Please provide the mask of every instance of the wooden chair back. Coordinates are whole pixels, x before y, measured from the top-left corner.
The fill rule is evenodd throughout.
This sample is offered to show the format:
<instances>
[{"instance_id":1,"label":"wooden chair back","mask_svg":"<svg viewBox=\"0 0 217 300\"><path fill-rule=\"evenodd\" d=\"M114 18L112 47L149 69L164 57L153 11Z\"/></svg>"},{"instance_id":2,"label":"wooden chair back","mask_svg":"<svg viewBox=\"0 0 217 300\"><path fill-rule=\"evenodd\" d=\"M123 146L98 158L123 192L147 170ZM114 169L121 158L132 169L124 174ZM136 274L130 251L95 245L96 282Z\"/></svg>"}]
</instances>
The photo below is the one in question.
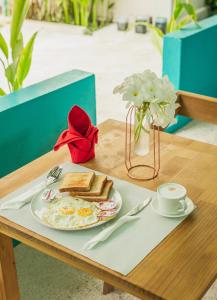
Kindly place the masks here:
<instances>
[{"instance_id":1,"label":"wooden chair back","mask_svg":"<svg viewBox=\"0 0 217 300\"><path fill-rule=\"evenodd\" d=\"M183 91L179 91L177 92L178 96L178 102L180 103L180 107L177 110L177 114L192 118L198 120L203 121L214 124L217 124L217 98L210 97Z\"/></svg>"}]
</instances>

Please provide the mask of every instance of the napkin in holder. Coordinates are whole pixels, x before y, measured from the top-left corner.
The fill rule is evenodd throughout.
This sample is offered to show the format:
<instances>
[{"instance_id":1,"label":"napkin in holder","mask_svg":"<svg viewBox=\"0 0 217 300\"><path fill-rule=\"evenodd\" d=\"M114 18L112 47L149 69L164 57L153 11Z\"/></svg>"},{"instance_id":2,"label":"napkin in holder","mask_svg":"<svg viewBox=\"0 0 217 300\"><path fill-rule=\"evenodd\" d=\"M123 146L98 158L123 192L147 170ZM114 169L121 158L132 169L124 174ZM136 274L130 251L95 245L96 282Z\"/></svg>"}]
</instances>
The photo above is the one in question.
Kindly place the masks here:
<instances>
[{"instance_id":1,"label":"napkin in holder","mask_svg":"<svg viewBox=\"0 0 217 300\"><path fill-rule=\"evenodd\" d=\"M75 163L82 163L91 160L95 155L95 145L98 141L98 129L92 125L90 118L86 112L77 105L70 110L68 117L68 129L63 131L59 137L54 147L54 151L57 151L61 147L66 144L67 144L70 152L72 161Z\"/></svg>"}]
</instances>

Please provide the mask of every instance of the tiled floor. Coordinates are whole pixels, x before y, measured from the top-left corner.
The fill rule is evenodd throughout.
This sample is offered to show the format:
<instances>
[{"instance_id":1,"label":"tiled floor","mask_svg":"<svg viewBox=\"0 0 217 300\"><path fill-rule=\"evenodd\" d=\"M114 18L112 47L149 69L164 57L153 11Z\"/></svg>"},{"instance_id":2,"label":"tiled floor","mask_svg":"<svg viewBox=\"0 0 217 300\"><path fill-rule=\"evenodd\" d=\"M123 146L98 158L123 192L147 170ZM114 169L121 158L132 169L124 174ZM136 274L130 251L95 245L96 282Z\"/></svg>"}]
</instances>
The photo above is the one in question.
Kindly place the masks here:
<instances>
[{"instance_id":1,"label":"tiled floor","mask_svg":"<svg viewBox=\"0 0 217 300\"><path fill-rule=\"evenodd\" d=\"M82 34L82 28L72 26L35 22L26 22L24 29L24 35L25 39L31 35L35 30L39 30L35 48L32 68L26 84L30 84L72 69L82 69L96 74L97 108L98 123L108 118L112 118L124 120L126 111L124 105L117 95L113 95L112 91L115 85L121 82L124 77L132 73L142 71L147 68L153 69L159 76L161 73L161 57L151 44L149 35L140 35L136 34L132 31L128 32L118 32L114 24L97 32L92 36L86 36ZM16 254L18 271L21 289L22 300L65 300L69 299L78 300L131 300L135 298L125 293L118 291L106 296L101 296L101 282L79 271L74 270L64 264L35 251L23 245L19 245L15 250ZM212 126L194 121L185 128L179 132L179 134L217 144L217 126ZM217 285L214 285L207 295L203 300L217 300ZM3 34L8 35L8 27L3 27Z\"/></svg>"},{"instance_id":2,"label":"tiled floor","mask_svg":"<svg viewBox=\"0 0 217 300\"><path fill-rule=\"evenodd\" d=\"M150 41L149 35L142 35L136 34L132 31L128 32L118 32L115 25L107 27L97 32L92 36L83 35L83 28L70 26L61 24L56 24L36 22L26 22L24 29L24 36L26 41L34 31L38 30L39 32L36 42L34 53L32 66L26 85L34 83L61 73L73 69L81 69L89 72L93 72L96 76L97 108L98 123L109 118L124 119L125 115L125 105L120 99L119 95L113 95L113 88L123 80L127 76L135 72L139 72L149 68L161 75L161 57L155 49ZM4 28L2 33L8 35L8 28Z\"/></svg>"}]
</instances>

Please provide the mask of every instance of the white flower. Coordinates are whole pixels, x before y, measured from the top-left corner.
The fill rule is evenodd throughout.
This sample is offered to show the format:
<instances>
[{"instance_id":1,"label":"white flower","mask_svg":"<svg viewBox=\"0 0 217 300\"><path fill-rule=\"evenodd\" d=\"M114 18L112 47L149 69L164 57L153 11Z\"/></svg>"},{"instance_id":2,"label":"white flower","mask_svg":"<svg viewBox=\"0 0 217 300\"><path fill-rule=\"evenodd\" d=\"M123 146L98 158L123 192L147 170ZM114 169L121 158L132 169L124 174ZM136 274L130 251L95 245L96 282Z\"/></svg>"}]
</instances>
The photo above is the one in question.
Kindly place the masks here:
<instances>
[{"instance_id":1,"label":"white flower","mask_svg":"<svg viewBox=\"0 0 217 300\"><path fill-rule=\"evenodd\" d=\"M146 119L148 119L150 123L152 123L158 126L165 127L171 123L175 122L175 113L177 106L176 100L177 98L176 93L173 86L166 75L162 79L158 78L156 74L149 70L146 70L142 73L136 73L124 79L123 83L114 89L114 93L118 93L122 94L122 99L128 102L126 106L129 106L129 102L137 107L141 107L145 110L146 114Z\"/></svg>"},{"instance_id":2,"label":"white flower","mask_svg":"<svg viewBox=\"0 0 217 300\"><path fill-rule=\"evenodd\" d=\"M127 86L123 94L123 100L126 101L133 103L137 106L141 106L142 105L144 100L142 92L141 84L137 82L134 82Z\"/></svg>"}]
</instances>

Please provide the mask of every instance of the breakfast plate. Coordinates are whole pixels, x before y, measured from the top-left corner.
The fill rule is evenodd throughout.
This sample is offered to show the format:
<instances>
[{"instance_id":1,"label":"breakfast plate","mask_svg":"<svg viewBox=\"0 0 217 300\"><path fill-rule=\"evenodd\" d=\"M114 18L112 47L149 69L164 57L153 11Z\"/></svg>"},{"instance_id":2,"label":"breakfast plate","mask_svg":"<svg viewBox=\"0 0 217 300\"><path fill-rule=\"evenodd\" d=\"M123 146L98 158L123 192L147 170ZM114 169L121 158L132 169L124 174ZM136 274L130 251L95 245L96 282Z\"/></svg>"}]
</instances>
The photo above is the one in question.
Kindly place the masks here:
<instances>
[{"instance_id":1,"label":"breakfast plate","mask_svg":"<svg viewBox=\"0 0 217 300\"><path fill-rule=\"evenodd\" d=\"M43 190L32 199L30 208L33 216L38 222L46 226L54 229L71 231L74 230L83 230L99 226L113 219L117 216L121 209L122 205L122 199L120 194L116 188L112 187L109 196L109 200L104 202L90 202L77 197L72 196L67 193L60 194L55 198L49 202L44 201L42 196L45 190ZM52 190L58 190L59 184L61 183L57 182L49 186Z\"/></svg>"}]
</instances>

